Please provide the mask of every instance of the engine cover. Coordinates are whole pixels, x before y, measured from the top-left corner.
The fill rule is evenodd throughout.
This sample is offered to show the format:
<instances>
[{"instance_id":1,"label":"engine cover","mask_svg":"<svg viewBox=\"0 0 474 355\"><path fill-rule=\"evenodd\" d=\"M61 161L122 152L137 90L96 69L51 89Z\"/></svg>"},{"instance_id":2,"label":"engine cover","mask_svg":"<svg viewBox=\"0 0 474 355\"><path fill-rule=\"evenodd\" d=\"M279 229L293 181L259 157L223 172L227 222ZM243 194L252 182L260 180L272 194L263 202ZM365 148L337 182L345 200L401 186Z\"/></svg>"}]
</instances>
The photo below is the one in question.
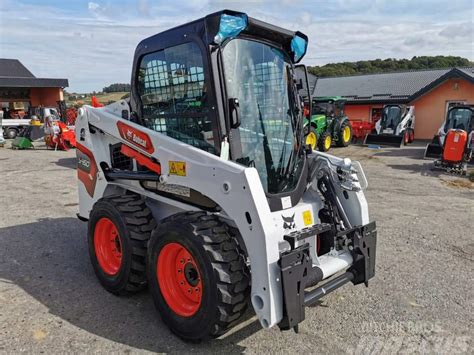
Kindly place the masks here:
<instances>
[{"instance_id":1,"label":"engine cover","mask_svg":"<svg viewBox=\"0 0 474 355\"><path fill-rule=\"evenodd\" d=\"M444 149L443 154L443 161L455 163L459 163L463 160L463 156L467 142L468 136L466 131L462 130L455 130L451 129L453 130L449 130L446 136Z\"/></svg>"}]
</instances>

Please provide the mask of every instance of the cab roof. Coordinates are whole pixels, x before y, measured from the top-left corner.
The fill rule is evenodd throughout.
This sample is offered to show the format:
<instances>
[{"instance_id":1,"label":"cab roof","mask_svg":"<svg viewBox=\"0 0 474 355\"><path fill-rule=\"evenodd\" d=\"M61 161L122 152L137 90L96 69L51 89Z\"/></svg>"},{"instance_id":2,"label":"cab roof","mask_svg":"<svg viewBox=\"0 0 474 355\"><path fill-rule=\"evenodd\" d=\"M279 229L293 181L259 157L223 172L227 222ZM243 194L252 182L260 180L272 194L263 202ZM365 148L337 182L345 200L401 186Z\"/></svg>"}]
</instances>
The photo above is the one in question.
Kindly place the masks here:
<instances>
[{"instance_id":1,"label":"cab roof","mask_svg":"<svg viewBox=\"0 0 474 355\"><path fill-rule=\"evenodd\" d=\"M187 41L187 37L199 37L205 45L210 45L214 44L214 38L219 30L221 15L225 14L230 15L246 15L243 13L231 10L222 10L185 24L175 27L142 40L138 45L135 52L135 57L139 56L173 46ZM303 33L296 31L292 31L267 23L248 16L248 23L247 28L240 33L243 35L263 39L271 42L282 47L287 53L291 53L291 42L295 35L299 35L307 41L308 37ZM304 53L299 60L304 56Z\"/></svg>"}]
</instances>

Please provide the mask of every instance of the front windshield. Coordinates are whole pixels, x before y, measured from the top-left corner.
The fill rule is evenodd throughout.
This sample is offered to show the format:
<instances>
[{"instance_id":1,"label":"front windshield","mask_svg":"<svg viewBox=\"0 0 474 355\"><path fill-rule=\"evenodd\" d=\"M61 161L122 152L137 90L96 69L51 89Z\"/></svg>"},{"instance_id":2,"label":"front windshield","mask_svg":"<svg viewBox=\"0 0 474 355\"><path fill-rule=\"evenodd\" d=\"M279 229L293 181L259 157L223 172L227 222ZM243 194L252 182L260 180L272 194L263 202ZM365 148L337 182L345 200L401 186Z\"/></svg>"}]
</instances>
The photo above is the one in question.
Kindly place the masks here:
<instances>
[{"instance_id":1,"label":"front windshield","mask_svg":"<svg viewBox=\"0 0 474 355\"><path fill-rule=\"evenodd\" d=\"M402 112L401 113L401 108L398 106L388 106L383 109L382 118L382 128L391 128L395 130L397 127L400 121Z\"/></svg>"},{"instance_id":2,"label":"front windshield","mask_svg":"<svg viewBox=\"0 0 474 355\"><path fill-rule=\"evenodd\" d=\"M471 123L472 111L467 108L454 108L449 111L448 118L445 127L445 133L450 129L460 129L464 130L468 132L470 131L469 127Z\"/></svg>"},{"instance_id":3,"label":"front windshield","mask_svg":"<svg viewBox=\"0 0 474 355\"><path fill-rule=\"evenodd\" d=\"M301 128L298 117L298 106L293 79L293 70L282 51L263 43L242 39L233 39L225 46L222 52L227 93L227 97L238 99L241 124L238 129L240 135L241 155L236 161L242 164L255 167L258 171L265 191L269 193L279 193L293 190L296 186L302 166L299 152Z\"/></svg>"},{"instance_id":4,"label":"front windshield","mask_svg":"<svg viewBox=\"0 0 474 355\"><path fill-rule=\"evenodd\" d=\"M313 115L320 114L326 115L330 116L330 115L335 113L335 106L333 103L327 102L317 102L313 104Z\"/></svg>"}]
</instances>

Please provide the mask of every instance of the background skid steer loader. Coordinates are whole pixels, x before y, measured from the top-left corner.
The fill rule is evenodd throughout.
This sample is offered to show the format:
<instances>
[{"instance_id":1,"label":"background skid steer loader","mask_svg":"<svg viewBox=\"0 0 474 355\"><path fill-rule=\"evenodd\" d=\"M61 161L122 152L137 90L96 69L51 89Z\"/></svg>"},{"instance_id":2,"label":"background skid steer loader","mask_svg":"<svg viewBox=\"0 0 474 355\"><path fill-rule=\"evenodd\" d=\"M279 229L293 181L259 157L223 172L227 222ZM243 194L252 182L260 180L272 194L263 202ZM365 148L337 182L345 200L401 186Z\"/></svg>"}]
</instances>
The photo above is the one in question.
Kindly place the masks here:
<instances>
[{"instance_id":1,"label":"background skid steer loader","mask_svg":"<svg viewBox=\"0 0 474 355\"><path fill-rule=\"evenodd\" d=\"M433 138L432 142L427 145L425 151L424 158L431 158L438 159L442 156L446 135L450 129L460 129L466 131L468 135L473 131L472 125L473 119L472 120L473 108L474 106L470 105L461 105L457 104L449 108L445 120L442 124L437 133Z\"/></svg>"},{"instance_id":2,"label":"background skid steer loader","mask_svg":"<svg viewBox=\"0 0 474 355\"><path fill-rule=\"evenodd\" d=\"M467 166L473 155L473 148L474 130L469 135L465 130L459 129L450 129L446 136L442 154L440 159L435 160L434 164L436 168L440 168L447 171L447 172L467 175Z\"/></svg>"},{"instance_id":3,"label":"background skid steer loader","mask_svg":"<svg viewBox=\"0 0 474 355\"><path fill-rule=\"evenodd\" d=\"M80 109L76 122L79 190L79 219L88 221L89 254L96 274L105 289L116 294L136 292L148 286L163 320L173 332L185 339L214 338L224 333L241 320L250 302L262 326L266 328L277 325L282 329L296 329L305 316L305 306L315 304L323 295L348 283L368 285L375 272L376 242L375 223L369 221L367 203L362 190L367 184L359 163L305 149L302 104L298 91L304 83L296 81L295 65L306 53L307 38L304 34L283 29L249 17L242 13L225 10L145 39L137 47L134 60L130 103L124 100L101 108L86 106Z\"/></svg>"},{"instance_id":4,"label":"background skid steer loader","mask_svg":"<svg viewBox=\"0 0 474 355\"><path fill-rule=\"evenodd\" d=\"M457 105L452 107L448 111L447 118L439 130L438 135L434 137L433 142L427 145L425 152L425 158L430 157L436 158L434 163L435 167L454 173L467 174L467 166L473 157L474 141L474 125L473 110L472 106L464 105Z\"/></svg>"},{"instance_id":5,"label":"background skid steer loader","mask_svg":"<svg viewBox=\"0 0 474 355\"><path fill-rule=\"evenodd\" d=\"M415 119L414 106L398 105L394 105L390 104L383 107L381 119L376 122L374 132L366 136L364 144L369 145L377 145L384 146L401 147L402 144L406 145L414 141L414 135Z\"/></svg>"}]
</instances>

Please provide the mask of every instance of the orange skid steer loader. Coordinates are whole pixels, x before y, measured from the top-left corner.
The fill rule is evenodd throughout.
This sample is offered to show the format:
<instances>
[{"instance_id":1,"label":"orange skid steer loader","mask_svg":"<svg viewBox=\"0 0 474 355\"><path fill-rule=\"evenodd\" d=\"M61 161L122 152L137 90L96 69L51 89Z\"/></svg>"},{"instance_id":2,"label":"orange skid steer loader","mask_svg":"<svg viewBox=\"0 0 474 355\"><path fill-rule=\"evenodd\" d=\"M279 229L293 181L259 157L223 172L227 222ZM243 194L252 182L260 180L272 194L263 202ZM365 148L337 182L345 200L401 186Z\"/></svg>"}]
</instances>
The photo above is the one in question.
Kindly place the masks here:
<instances>
[{"instance_id":1,"label":"orange skid steer loader","mask_svg":"<svg viewBox=\"0 0 474 355\"><path fill-rule=\"evenodd\" d=\"M454 173L467 174L467 167L473 156L474 142L474 129L473 106L467 105L456 105L449 108L446 118L431 143L426 146L425 153L425 158L436 158L434 164L436 168L440 168Z\"/></svg>"}]
</instances>

